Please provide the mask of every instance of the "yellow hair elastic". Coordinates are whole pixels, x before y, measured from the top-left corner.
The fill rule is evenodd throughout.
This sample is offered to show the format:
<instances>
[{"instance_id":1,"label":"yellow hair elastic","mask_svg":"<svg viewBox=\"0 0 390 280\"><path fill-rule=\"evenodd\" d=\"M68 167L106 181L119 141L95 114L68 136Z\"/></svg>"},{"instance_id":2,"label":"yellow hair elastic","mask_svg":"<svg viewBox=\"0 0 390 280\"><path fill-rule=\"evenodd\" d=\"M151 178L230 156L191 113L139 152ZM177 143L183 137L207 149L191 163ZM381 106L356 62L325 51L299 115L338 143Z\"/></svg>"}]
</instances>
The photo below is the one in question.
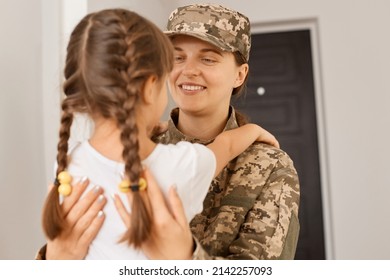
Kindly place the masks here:
<instances>
[{"instance_id":1,"label":"yellow hair elastic","mask_svg":"<svg viewBox=\"0 0 390 280\"><path fill-rule=\"evenodd\" d=\"M147 183L145 179L144 178L140 178L138 184L131 184L130 180L126 179L122 180L119 185L118 187L121 192L129 192L130 190L134 192L137 191L141 191L146 190L147 186Z\"/></svg>"},{"instance_id":2,"label":"yellow hair elastic","mask_svg":"<svg viewBox=\"0 0 390 280\"><path fill-rule=\"evenodd\" d=\"M66 171L62 171L57 175L57 179L59 183L58 191L61 195L66 196L70 195L72 188L70 184L72 180L72 178L68 172Z\"/></svg>"}]
</instances>

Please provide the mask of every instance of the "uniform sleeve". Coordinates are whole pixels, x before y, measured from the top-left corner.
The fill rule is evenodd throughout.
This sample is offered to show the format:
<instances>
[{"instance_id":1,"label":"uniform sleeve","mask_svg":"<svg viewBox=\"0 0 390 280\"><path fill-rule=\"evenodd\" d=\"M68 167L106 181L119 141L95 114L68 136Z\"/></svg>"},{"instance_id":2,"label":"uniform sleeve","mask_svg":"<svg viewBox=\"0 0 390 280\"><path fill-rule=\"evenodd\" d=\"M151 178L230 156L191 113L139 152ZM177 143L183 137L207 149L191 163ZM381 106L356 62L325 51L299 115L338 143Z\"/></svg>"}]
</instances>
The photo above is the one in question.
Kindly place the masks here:
<instances>
[{"instance_id":1,"label":"uniform sleeve","mask_svg":"<svg viewBox=\"0 0 390 280\"><path fill-rule=\"evenodd\" d=\"M202 246L200 242L194 237L196 246L192 259L294 259L298 239L299 231L298 211L300 195L298 176L290 158L284 153L276 162L270 172L267 180L255 202L246 215L244 223L239 228L236 237L228 247L228 251L224 257L210 255Z\"/></svg>"}]
</instances>

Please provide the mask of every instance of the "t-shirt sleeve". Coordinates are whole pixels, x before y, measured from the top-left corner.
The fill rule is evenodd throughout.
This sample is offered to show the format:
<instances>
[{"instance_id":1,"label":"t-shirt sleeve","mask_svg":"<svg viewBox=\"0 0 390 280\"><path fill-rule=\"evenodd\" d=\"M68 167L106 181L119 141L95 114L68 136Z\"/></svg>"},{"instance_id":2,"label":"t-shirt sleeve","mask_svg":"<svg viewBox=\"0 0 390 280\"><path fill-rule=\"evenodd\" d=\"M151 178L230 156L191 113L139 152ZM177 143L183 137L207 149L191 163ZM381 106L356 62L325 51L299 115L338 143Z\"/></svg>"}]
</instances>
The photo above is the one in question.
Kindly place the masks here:
<instances>
[{"instance_id":1,"label":"t-shirt sleeve","mask_svg":"<svg viewBox=\"0 0 390 280\"><path fill-rule=\"evenodd\" d=\"M197 208L194 208L194 216L202 211L203 207L203 202L206 195L210 187L211 183L214 178L216 167L216 159L214 153L210 149L203 145L199 144L193 144L196 151L197 157L197 161L194 167L195 168L194 185L195 190L193 200L197 202L194 206L199 205L201 206Z\"/></svg>"},{"instance_id":2,"label":"t-shirt sleeve","mask_svg":"<svg viewBox=\"0 0 390 280\"><path fill-rule=\"evenodd\" d=\"M181 198L186 211L186 215L189 222L196 214L201 212L203 208L203 202L214 177L216 166L216 159L214 153L204 145L198 144L194 144L187 142L179 142L177 145L185 150L185 154L186 160L182 161L183 165L181 166L183 174L180 176L184 176L188 180L186 184L177 189L178 193Z\"/></svg>"}]
</instances>

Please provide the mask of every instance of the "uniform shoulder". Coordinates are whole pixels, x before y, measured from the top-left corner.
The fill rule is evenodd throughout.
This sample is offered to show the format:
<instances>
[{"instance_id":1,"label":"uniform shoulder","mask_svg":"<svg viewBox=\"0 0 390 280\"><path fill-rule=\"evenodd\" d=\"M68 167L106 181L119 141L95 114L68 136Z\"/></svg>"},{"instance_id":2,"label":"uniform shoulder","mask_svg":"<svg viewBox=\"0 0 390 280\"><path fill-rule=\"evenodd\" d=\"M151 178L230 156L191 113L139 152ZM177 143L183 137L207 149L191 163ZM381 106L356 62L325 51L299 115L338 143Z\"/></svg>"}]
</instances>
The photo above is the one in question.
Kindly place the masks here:
<instances>
[{"instance_id":1,"label":"uniform shoulder","mask_svg":"<svg viewBox=\"0 0 390 280\"><path fill-rule=\"evenodd\" d=\"M252 158L253 160L260 161L267 161L271 163L274 163L279 162L284 166L288 166L293 165L293 163L289 155L283 150L267 144L259 142L255 142L250 146L248 148L241 156L245 158Z\"/></svg>"}]
</instances>

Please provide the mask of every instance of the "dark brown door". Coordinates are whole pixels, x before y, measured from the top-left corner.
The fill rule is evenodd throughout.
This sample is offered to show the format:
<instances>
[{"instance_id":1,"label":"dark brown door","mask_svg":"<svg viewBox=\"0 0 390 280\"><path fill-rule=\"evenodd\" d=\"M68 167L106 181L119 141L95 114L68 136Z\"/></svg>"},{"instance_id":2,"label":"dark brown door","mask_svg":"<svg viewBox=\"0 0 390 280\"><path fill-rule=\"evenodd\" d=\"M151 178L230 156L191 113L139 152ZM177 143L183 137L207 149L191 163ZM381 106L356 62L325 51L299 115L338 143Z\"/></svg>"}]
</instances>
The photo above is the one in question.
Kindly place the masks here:
<instances>
[{"instance_id":1,"label":"dark brown door","mask_svg":"<svg viewBox=\"0 0 390 280\"><path fill-rule=\"evenodd\" d=\"M251 122L257 123L274 134L281 144L281 148L289 154L293 161L299 175L301 190L301 200L299 214L301 228L296 255L296 259L325 259L320 175L317 136L316 112L311 53L310 30L295 31L260 34L254 34L252 38L252 47L250 61L250 70L246 95L242 96L237 100L233 99L233 103L236 108L249 116Z\"/></svg>"}]
</instances>

